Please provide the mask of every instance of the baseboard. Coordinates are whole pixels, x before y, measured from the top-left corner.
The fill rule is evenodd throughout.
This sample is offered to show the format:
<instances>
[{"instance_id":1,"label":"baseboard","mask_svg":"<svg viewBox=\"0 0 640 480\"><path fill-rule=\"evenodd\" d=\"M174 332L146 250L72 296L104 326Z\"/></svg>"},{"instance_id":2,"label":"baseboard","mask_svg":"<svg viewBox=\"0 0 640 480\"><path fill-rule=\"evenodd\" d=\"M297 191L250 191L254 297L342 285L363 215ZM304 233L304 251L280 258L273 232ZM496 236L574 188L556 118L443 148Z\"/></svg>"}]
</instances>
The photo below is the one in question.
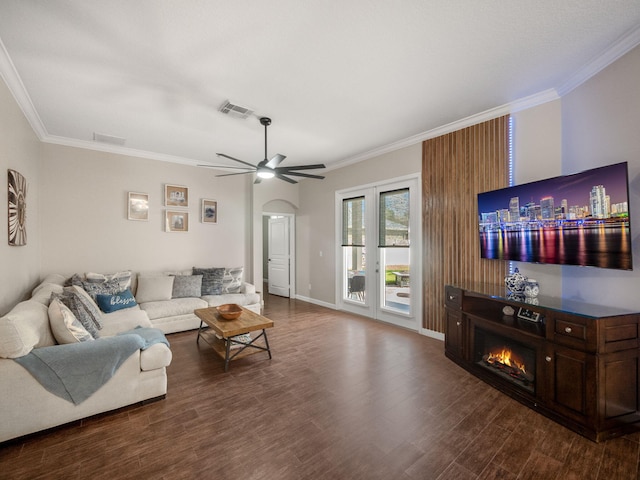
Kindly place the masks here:
<instances>
[{"instance_id":1,"label":"baseboard","mask_svg":"<svg viewBox=\"0 0 640 480\"><path fill-rule=\"evenodd\" d=\"M422 335L439 340L444 342L445 337L443 333L431 330L430 329L420 328L419 333Z\"/></svg>"},{"instance_id":2,"label":"baseboard","mask_svg":"<svg viewBox=\"0 0 640 480\"><path fill-rule=\"evenodd\" d=\"M330 309L337 310L337 308L335 304L333 304L315 299L299 295L296 295L295 297L297 301L298 300L304 301L308 303L311 303L316 305L325 307Z\"/></svg>"},{"instance_id":3,"label":"baseboard","mask_svg":"<svg viewBox=\"0 0 640 480\"><path fill-rule=\"evenodd\" d=\"M331 309L336 310L338 309L336 305L307 297L300 295L295 295L296 300L304 301L310 303L321 306ZM445 337L443 333L424 328L420 328L418 332L422 335L444 342Z\"/></svg>"}]
</instances>

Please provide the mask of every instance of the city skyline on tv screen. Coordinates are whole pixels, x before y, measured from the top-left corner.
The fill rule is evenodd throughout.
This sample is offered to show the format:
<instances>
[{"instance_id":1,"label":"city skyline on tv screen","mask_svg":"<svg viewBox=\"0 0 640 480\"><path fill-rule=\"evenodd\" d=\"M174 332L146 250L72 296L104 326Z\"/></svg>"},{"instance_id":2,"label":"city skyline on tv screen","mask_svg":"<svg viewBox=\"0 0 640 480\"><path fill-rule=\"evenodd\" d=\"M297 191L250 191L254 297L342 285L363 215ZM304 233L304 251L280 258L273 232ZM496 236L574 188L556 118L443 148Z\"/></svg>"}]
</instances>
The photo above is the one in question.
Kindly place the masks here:
<instances>
[{"instance_id":1,"label":"city skyline on tv screen","mask_svg":"<svg viewBox=\"0 0 640 480\"><path fill-rule=\"evenodd\" d=\"M589 194L594 186L603 185L607 194L611 199L611 204L616 204L628 202L627 171L627 162L602 167L571 175L556 177L478 194L478 210L480 214L509 208L510 198L519 197L521 206L531 201L539 205L541 198L552 197L557 203L566 198L568 206L577 205L584 206L589 204Z\"/></svg>"},{"instance_id":2,"label":"city skyline on tv screen","mask_svg":"<svg viewBox=\"0 0 640 480\"><path fill-rule=\"evenodd\" d=\"M628 270L632 270L632 251L629 215L628 180L627 163L623 162L578 173L478 194L478 223L482 258L553 264L589 266Z\"/></svg>"}]
</instances>

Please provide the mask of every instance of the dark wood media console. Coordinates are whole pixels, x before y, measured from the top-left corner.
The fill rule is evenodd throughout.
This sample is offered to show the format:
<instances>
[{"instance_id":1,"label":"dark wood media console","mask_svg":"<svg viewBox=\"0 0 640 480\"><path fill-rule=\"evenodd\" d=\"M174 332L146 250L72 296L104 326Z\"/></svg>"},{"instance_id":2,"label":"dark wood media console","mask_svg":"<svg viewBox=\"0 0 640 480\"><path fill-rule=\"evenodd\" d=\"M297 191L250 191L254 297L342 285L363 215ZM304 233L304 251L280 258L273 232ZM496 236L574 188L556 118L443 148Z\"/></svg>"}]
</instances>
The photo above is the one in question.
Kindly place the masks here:
<instances>
[{"instance_id":1,"label":"dark wood media console","mask_svg":"<svg viewBox=\"0 0 640 480\"><path fill-rule=\"evenodd\" d=\"M640 314L631 311L542 296L527 300L509 295L503 286L445 286L445 355L474 375L540 413L596 442L640 429L640 343L639 330ZM500 365L499 370L487 361L487 349L500 342L528 362L525 373Z\"/></svg>"}]
</instances>

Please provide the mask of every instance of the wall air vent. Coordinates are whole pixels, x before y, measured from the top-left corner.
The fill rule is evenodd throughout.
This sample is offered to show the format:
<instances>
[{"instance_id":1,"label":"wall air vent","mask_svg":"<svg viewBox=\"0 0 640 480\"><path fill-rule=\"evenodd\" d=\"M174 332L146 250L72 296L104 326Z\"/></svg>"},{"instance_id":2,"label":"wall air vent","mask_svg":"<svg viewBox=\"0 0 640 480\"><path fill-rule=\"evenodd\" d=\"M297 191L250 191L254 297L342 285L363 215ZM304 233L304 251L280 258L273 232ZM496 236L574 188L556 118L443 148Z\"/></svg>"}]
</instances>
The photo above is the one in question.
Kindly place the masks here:
<instances>
[{"instance_id":1,"label":"wall air vent","mask_svg":"<svg viewBox=\"0 0 640 480\"><path fill-rule=\"evenodd\" d=\"M95 133L94 131L93 136L93 140L97 142L105 143L109 144L123 146L127 140L124 138L118 137L110 135Z\"/></svg>"},{"instance_id":2,"label":"wall air vent","mask_svg":"<svg viewBox=\"0 0 640 480\"><path fill-rule=\"evenodd\" d=\"M252 115L255 112L252 109L235 104L234 104L227 100L220 106L219 111L225 114L238 118L245 119Z\"/></svg>"}]
</instances>

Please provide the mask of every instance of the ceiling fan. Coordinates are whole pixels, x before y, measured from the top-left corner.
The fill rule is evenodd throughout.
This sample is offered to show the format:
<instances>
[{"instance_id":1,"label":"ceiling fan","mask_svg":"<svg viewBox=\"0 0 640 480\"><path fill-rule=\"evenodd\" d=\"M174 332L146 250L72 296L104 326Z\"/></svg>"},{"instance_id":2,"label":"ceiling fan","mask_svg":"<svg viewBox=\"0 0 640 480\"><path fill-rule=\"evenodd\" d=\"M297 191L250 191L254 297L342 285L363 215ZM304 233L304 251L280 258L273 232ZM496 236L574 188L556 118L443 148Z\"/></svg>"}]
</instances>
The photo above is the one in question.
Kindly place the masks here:
<instances>
[{"instance_id":1,"label":"ceiling fan","mask_svg":"<svg viewBox=\"0 0 640 480\"><path fill-rule=\"evenodd\" d=\"M262 179L266 179L275 177L293 184L299 183L297 181L288 177L293 176L317 179L324 179L324 176L299 172L298 170L309 170L326 168L324 164L313 164L297 166L283 167L278 166L287 157L278 153L270 159L267 158L267 128L271 123L271 119L267 117L261 117L260 122L265 128L265 158L256 165L238 159L222 153L218 153L215 155L246 165L243 167L236 167L209 165L199 165L202 166L238 169L247 170L242 172L216 175L218 177L247 174L248 173L257 173L255 184L261 183Z\"/></svg>"}]
</instances>

